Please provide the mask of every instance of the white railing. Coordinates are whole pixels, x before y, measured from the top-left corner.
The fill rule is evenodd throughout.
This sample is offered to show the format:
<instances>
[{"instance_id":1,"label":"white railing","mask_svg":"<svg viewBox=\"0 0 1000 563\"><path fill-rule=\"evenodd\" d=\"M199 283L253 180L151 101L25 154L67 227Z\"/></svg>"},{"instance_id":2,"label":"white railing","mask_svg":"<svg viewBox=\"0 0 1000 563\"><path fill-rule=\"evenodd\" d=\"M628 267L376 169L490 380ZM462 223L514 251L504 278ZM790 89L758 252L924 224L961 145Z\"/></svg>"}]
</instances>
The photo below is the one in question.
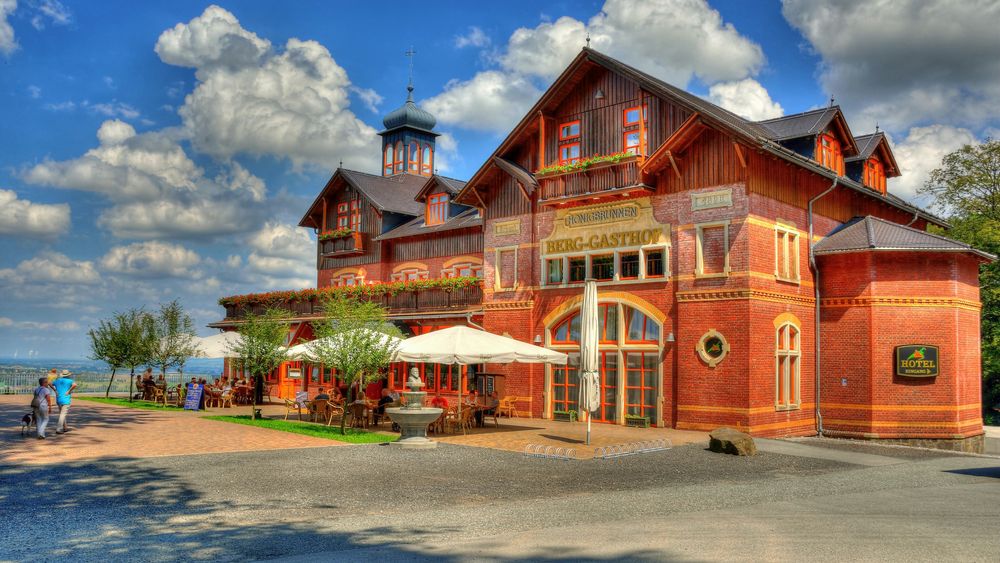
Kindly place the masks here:
<instances>
[{"instance_id":1,"label":"white railing","mask_svg":"<svg viewBox=\"0 0 1000 563\"><path fill-rule=\"evenodd\" d=\"M0 370L0 395L30 395L37 386L39 378L47 376L47 370L15 369L17 370ZM110 372L106 373L85 373L73 374L72 378L77 385L76 393L98 393L103 394L107 389L111 376ZM111 387L111 393L129 393L129 381L130 375L128 371L116 373L114 381ZM183 380L188 382L192 375L167 372L166 379L169 385L176 385Z\"/></svg>"}]
</instances>

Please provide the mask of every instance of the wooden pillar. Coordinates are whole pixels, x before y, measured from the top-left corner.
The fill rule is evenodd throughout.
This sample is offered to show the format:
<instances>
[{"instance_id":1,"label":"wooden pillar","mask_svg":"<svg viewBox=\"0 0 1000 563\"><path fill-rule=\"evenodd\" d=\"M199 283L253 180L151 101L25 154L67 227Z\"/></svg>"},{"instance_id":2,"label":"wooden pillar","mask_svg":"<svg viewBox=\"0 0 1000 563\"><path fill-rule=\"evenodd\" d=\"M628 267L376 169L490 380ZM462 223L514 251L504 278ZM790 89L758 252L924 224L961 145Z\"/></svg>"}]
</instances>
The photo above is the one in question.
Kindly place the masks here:
<instances>
[{"instance_id":1,"label":"wooden pillar","mask_svg":"<svg viewBox=\"0 0 1000 563\"><path fill-rule=\"evenodd\" d=\"M321 234L327 230L327 200L324 196L323 203L322 220L322 224L320 230Z\"/></svg>"},{"instance_id":2,"label":"wooden pillar","mask_svg":"<svg viewBox=\"0 0 1000 563\"><path fill-rule=\"evenodd\" d=\"M545 157L545 129L544 116L540 110L538 114L539 118L539 164L538 169L540 170L546 166Z\"/></svg>"},{"instance_id":3,"label":"wooden pillar","mask_svg":"<svg viewBox=\"0 0 1000 563\"><path fill-rule=\"evenodd\" d=\"M639 149L639 161L640 165L644 162L646 155L646 113L644 99L644 91L640 88L639 109L640 116L639 125L639 134L640 138Z\"/></svg>"}]
</instances>

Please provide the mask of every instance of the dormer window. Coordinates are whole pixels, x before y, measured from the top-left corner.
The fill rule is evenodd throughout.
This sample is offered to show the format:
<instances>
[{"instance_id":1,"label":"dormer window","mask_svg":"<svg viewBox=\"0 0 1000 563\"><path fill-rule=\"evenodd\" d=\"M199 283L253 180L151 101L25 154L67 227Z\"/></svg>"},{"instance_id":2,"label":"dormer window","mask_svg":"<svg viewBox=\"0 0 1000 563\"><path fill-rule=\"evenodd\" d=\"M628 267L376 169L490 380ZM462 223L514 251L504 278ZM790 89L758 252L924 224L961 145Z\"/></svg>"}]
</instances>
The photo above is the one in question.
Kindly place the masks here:
<instances>
[{"instance_id":1,"label":"dormer window","mask_svg":"<svg viewBox=\"0 0 1000 563\"><path fill-rule=\"evenodd\" d=\"M415 142L411 142L409 146L408 161L408 167L410 173L419 174L420 170L420 156L419 145Z\"/></svg>"},{"instance_id":2,"label":"dormer window","mask_svg":"<svg viewBox=\"0 0 1000 563\"><path fill-rule=\"evenodd\" d=\"M422 152L422 166L421 173L424 175L431 176L433 168L432 165L433 156L431 147L428 145L424 145Z\"/></svg>"},{"instance_id":3,"label":"dormer window","mask_svg":"<svg viewBox=\"0 0 1000 563\"><path fill-rule=\"evenodd\" d=\"M393 164L395 174L404 172L404 153L402 141L398 141L395 146L395 154Z\"/></svg>"},{"instance_id":4,"label":"dormer window","mask_svg":"<svg viewBox=\"0 0 1000 563\"><path fill-rule=\"evenodd\" d=\"M385 146L384 161L384 175L391 175L393 172L394 154L394 150L393 145L389 144Z\"/></svg>"},{"instance_id":5,"label":"dormer window","mask_svg":"<svg viewBox=\"0 0 1000 563\"><path fill-rule=\"evenodd\" d=\"M836 172L840 175L844 175L844 161L840 142L831 134L827 133L818 136L816 146L816 161L823 166L828 168Z\"/></svg>"},{"instance_id":6,"label":"dormer window","mask_svg":"<svg viewBox=\"0 0 1000 563\"><path fill-rule=\"evenodd\" d=\"M441 224L446 221L448 214L448 195L444 193L439 193L428 196L427 203L427 207L425 217L425 224L429 226Z\"/></svg>"},{"instance_id":7,"label":"dormer window","mask_svg":"<svg viewBox=\"0 0 1000 563\"><path fill-rule=\"evenodd\" d=\"M885 195L886 192L886 177L884 167L881 161L877 157L872 157L865 162L863 176L863 184Z\"/></svg>"},{"instance_id":8,"label":"dormer window","mask_svg":"<svg viewBox=\"0 0 1000 563\"><path fill-rule=\"evenodd\" d=\"M581 136L580 119L560 124L559 129L559 165L574 164L580 160L580 138Z\"/></svg>"}]
</instances>

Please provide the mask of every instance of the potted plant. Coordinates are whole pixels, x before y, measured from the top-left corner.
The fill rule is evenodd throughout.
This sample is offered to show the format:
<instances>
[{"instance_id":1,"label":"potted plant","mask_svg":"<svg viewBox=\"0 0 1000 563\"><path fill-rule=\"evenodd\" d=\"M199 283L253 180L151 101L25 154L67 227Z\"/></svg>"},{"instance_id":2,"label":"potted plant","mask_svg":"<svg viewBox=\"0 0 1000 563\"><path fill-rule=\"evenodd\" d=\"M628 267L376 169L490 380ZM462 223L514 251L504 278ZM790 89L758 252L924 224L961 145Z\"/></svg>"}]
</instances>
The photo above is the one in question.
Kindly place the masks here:
<instances>
[{"instance_id":1,"label":"potted plant","mask_svg":"<svg viewBox=\"0 0 1000 563\"><path fill-rule=\"evenodd\" d=\"M573 410L567 411L557 410L553 412L553 420L557 421L570 422L575 422L577 419L577 411Z\"/></svg>"},{"instance_id":2,"label":"potted plant","mask_svg":"<svg viewBox=\"0 0 1000 563\"><path fill-rule=\"evenodd\" d=\"M630 427L650 428L650 416L641 416L637 415L627 414L625 417L625 425Z\"/></svg>"}]
</instances>

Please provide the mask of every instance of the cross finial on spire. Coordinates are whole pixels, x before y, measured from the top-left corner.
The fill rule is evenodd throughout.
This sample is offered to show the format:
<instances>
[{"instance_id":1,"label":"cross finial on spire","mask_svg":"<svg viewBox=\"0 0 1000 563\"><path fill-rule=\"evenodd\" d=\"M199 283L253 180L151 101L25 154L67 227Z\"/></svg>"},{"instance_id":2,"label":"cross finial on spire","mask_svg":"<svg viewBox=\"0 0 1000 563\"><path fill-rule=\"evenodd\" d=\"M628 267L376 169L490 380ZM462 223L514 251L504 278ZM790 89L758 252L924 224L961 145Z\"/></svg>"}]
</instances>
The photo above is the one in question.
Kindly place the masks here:
<instances>
[{"instance_id":1,"label":"cross finial on spire","mask_svg":"<svg viewBox=\"0 0 1000 563\"><path fill-rule=\"evenodd\" d=\"M409 74L407 90L408 90L408 100L412 101L413 81L413 59L416 52L411 44L409 49L403 53L409 58Z\"/></svg>"},{"instance_id":2,"label":"cross finial on spire","mask_svg":"<svg viewBox=\"0 0 1000 563\"><path fill-rule=\"evenodd\" d=\"M876 121L875 129L876 133L878 133L880 129L879 123L877 122Z\"/></svg>"},{"instance_id":3,"label":"cross finial on spire","mask_svg":"<svg viewBox=\"0 0 1000 563\"><path fill-rule=\"evenodd\" d=\"M832 95L830 98L830 107L833 107L835 102L835 99Z\"/></svg>"},{"instance_id":4,"label":"cross finial on spire","mask_svg":"<svg viewBox=\"0 0 1000 563\"><path fill-rule=\"evenodd\" d=\"M590 46L591 39L589 31L588 31L586 35L586 47L589 48Z\"/></svg>"}]
</instances>

